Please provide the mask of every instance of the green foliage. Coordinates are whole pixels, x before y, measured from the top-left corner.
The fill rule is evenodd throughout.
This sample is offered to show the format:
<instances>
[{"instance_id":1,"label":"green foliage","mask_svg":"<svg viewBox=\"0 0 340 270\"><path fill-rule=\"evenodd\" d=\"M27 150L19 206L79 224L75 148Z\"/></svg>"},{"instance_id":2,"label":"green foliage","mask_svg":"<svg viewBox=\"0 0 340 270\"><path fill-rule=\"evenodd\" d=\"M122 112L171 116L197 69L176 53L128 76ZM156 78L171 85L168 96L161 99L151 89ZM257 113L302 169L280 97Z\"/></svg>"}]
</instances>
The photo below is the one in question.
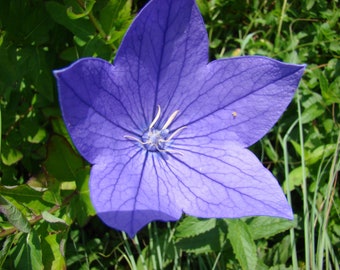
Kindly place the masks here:
<instances>
[{"instance_id":1,"label":"green foliage","mask_svg":"<svg viewBox=\"0 0 340 270\"><path fill-rule=\"evenodd\" d=\"M234 251L236 257L241 265L242 269L255 269L257 264L256 246L248 227L242 220L232 220L228 222L229 228L228 226L229 231L228 236Z\"/></svg>"},{"instance_id":2,"label":"green foliage","mask_svg":"<svg viewBox=\"0 0 340 270\"><path fill-rule=\"evenodd\" d=\"M176 242L176 246L186 251L187 252L191 252L197 254L213 251L219 252L225 241L225 237L227 229L225 222L221 220L209 219L200 219L193 217L186 217L179 225L176 229L175 235Z\"/></svg>"},{"instance_id":3,"label":"green foliage","mask_svg":"<svg viewBox=\"0 0 340 270\"><path fill-rule=\"evenodd\" d=\"M340 244L339 193L338 185L340 134L339 124L340 110L339 16L338 0L266 1L197 0L208 29L211 59L243 55L263 55L289 62L306 63L308 67L295 99L279 122L267 136L251 148L280 181L294 210L296 220L292 221L265 217L254 217L240 220L204 219L184 216L178 223L152 223L131 240L123 234L106 227L96 216L89 197L88 183L90 167L78 154L74 148L61 118L52 70L64 67L79 58L89 56L99 57L112 61L119 45L136 12L147 1L115 0L16 0L10 1L0 0L0 149L1 153L0 176L0 269L242 269L339 269Z\"/></svg>"},{"instance_id":4,"label":"green foliage","mask_svg":"<svg viewBox=\"0 0 340 270\"><path fill-rule=\"evenodd\" d=\"M4 214L8 220L12 225L19 230L26 233L29 233L31 229L29 222L19 209L18 209L11 203L2 196L0 196L0 212Z\"/></svg>"}]
</instances>

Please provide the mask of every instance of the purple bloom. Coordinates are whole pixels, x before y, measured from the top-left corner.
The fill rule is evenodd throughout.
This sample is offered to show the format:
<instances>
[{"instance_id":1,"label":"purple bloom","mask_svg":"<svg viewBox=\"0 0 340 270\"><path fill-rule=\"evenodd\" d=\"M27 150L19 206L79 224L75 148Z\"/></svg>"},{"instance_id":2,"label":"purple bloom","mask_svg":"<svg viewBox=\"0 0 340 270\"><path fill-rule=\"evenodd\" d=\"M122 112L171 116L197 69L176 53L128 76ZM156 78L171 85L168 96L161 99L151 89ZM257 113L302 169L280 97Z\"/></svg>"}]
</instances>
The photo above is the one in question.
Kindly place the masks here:
<instances>
[{"instance_id":1,"label":"purple bloom","mask_svg":"<svg viewBox=\"0 0 340 270\"><path fill-rule=\"evenodd\" d=\"M131 237L146 224L154 220L171 221L178 220L183 213L204 218L235 218L247 216L263 215L293 219L292 211L279 185L273 176L247 148L266 134L279 118L291 100L304 70L304 66L282 63L268 58L252 56L217 60L208 63L208 41L204 23L194 0L152 0L138 15L124 38L113 65L103 60L92 58L81 59L69 67L55 72L58 83L62 113L71 137L80 154L91 163L90 188L91 199L99 217L109 226L127 232Z\"/></svg>"}]
</instances>

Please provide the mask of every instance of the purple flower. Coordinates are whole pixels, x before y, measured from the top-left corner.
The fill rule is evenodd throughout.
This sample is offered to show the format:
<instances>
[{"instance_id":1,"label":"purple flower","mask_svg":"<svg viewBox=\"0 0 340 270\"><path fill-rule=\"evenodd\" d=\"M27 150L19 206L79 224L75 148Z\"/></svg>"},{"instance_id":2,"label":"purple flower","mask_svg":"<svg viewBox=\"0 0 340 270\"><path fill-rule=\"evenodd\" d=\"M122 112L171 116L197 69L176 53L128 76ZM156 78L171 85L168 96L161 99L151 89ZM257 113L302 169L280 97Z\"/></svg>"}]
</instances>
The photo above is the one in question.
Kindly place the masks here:
<instances>
[{"instance_id":1,"label":"purple flower","mask_svg":"<svg viewBox=\"0 0 340 270\"><path fill-rule=\"evenodd\" d=\"M183 213L204 218L237 218L246 216L263 215L293 219L292 211L279 185L273 176L247 148L266 134L282 114L291 100L304 70L304 66L282 63L268 58L252 56L216 60L208 63L208 41L204 23L194 0L152 0L138 15L128 31L119 49L113 65L103 60L92 58L81 59L69 67L55 72L58 83L62 113L72 140L82 156L92 164L90 179L90 191L91 199L99 217L109 226L127 232L131 237L146 224L154 220L169 221L178 220Z\"/></svg>"}]
</instances>

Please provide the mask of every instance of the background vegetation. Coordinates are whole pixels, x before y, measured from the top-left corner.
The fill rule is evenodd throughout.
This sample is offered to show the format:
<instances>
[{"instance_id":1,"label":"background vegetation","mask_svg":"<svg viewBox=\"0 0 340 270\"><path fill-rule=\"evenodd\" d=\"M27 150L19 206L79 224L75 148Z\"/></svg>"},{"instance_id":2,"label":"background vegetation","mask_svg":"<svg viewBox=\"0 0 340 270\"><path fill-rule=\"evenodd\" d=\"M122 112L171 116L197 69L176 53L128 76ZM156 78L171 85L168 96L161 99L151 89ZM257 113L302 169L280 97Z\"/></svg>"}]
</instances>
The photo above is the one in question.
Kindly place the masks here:
<instances>
[{"instance_id":1,"label":"background vegetation","mask_svg":"<svg viewBox=\"0 0 340 270\"><path fill-rule=\"evenodd\" d=\"M265 217L257 217L237 220L211 219L206 220L185 216L178 223L151 223L131 240L122 233L106 227L96 216L89 199L88 182L89 166L76 152L61 120L55 81L51 71L63 67L82 57L95 56L112 61L123 36L135 15L146 1L112 0L66 0L62 1L26 0L0 0L0 129L1 133L0 204L0 269L242 269L339 269L340 235L338 172L340 167L339 154L340 53L338 0L236 0L197 0L209 32L211 59L241 55L264 55L288 62L309 64L293 102L279 122L268 135L251 148L280 181L294 210L295 222Z\"/></svg>"}]
</instances>

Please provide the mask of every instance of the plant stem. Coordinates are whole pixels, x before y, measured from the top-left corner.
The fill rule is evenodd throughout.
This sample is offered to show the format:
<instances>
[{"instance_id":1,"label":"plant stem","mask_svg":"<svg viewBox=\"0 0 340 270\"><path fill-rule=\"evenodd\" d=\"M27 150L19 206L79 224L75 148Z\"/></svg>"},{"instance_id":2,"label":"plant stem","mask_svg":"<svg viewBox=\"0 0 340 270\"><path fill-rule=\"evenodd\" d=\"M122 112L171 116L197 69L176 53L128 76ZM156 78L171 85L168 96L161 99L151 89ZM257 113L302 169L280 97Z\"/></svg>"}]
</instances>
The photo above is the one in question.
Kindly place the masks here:
<instances>
[{"instance_id":1,"label":"plant stem","mask_svg":"<svg viewBox=\"0 0 340 270\"><path fill-rule=\"evenodd\" d=\"M278 137L283 149L284 161L284 168L286 183L287 191L286 189L287 195L287 199L292 208L293 208L293 204L292 202L290 189L289 172L289 159L287 143L289 137L293 129L294 129L298 122L298 120L297 120L293 122L293 123L289 128L286 133L282 141L281 137ZM290 229L290 242L292 250L292 260L293 268L294 270L298 270L298 263L296 245L295 235L295 231L294 227Z\"/></svg>"},{"instance_id":2,"label":"plant stem","mask_svg":"<svg viewBox=\"0 0 340 270\"><path fill-rule=\"evenodd\" d=\"M308 269L315 269L313 268L315 267L311 268L310 253L311 249L310 248L310 235L309 216L308 197L308 193L306 177L306 169L304 147L304 142L303 127L301 113L301 109L299 91L297 94L297 100L298 118L299 130L299 134L301 153L302 178L302 184L303 202L304 224L304 233L305 255L305 268Z\"/></svg>"},{"instance_id":3,"label":"plant stem","mask_svg":"<svg viewBox=\"0 0 340 270\"><path fill-rule=\"evenodd\" d=\"M283 3L281 11L280 18L278 26L278 29L276 37L276 42L278 41L281 33L283 21L284 15L286 11L287 5L287 0L284 0Z\"/></svg>"}]
</instances>

